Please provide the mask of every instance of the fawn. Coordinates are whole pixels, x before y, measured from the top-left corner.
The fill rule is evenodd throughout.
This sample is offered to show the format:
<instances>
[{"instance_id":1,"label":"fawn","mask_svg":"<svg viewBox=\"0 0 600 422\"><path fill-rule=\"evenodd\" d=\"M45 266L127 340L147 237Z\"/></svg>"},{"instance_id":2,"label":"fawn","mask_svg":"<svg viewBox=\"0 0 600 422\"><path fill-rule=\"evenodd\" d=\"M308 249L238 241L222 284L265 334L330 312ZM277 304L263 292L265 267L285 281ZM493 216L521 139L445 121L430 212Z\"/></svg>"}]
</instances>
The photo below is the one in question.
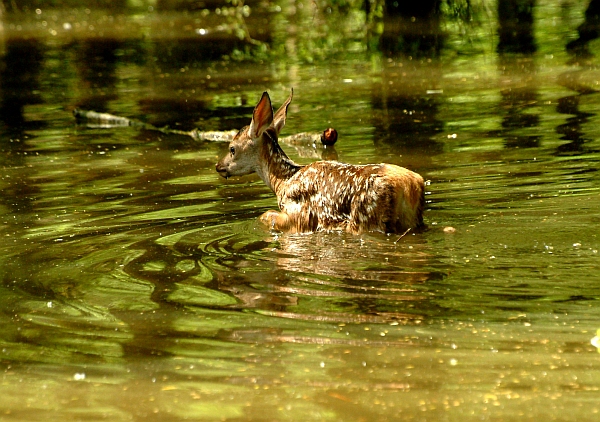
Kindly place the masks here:
<instances>
[{"instance_id":1,"label":"fawn","mask_svg":"<svg viewBox=\"0 0 600 422\"><path fill-rule=\"evenodd\" d=\"M288 106L292 100L293 91L274 115L268 92L264 92L254 111L250 125L242 128L229 145L229 153L216 164L216 171L225 178L250 174L254 172L271 188L277 197L280 211L267 211L259 219L272 229L287 232L312 232L322 230L343 230L356 234L367 231L378 231L386 233L400 233L423 225L424 191L424 180L420 175L405 168L389 164L359 165L346 164L335 161L320 161L305 165L299 165L290 160L278 143L278 136L285 124Z\"/></svg>"}]
</instances>

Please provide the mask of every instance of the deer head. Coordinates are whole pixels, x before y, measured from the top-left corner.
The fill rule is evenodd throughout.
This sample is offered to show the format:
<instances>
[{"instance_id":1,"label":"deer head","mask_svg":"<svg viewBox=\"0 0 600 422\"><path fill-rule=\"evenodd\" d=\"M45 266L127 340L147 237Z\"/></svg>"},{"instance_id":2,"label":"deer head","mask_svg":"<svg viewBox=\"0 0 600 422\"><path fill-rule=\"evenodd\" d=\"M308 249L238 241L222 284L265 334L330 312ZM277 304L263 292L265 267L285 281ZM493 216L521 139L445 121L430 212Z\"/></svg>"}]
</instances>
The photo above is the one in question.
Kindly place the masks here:
<instances>
[{"instance_id":1,"label":"deer head","mask_svg":"<svg viewBox=\"0 0 600 422\"><path fill-rule=\"evenodd\" d=\"M256 172L262 167L261 158L261 151L265 142L276 142L279 134L285 124L287 113L287 109L293 97L293 90L288 98L274 115L271 102L268 92L263 92L262 97L254 109L252 119L249 125L242 128L230 143L228 153L216 164L216 170L222 177L241 176Z\"/></svg>"}]
</instances>

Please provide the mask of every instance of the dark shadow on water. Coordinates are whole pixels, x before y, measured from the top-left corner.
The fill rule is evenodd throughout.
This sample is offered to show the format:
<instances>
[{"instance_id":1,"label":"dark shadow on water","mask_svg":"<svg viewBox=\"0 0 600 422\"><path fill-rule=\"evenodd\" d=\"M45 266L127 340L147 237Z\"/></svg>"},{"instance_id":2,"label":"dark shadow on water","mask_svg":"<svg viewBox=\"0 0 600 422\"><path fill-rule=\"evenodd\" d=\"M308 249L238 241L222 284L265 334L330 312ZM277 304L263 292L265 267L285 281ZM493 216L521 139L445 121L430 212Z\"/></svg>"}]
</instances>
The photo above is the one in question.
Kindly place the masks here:
<instances>
[{"instance_id":1,"label":"dark shadow on water","mask_svg":"<svg viewBox=\"0 0 600 422\"><path fill-rule=\"evenodd\" d=\"M415 64L396 58L396 66L387 67L383 70L382 82L374 87L371 92L371 101L373 113L374 143L380 152L390 151L396 154L412 156L430 157L443 152L443 144L435 138L444 130L445 124L438 116L443 99L440 91L436 90L435 80L440 76L441 69L437 63Z\"/></svg>"},{"instance_id":2,"label":"dark shadow on water","mask_svg":"<svg viewBox=\"0 0 600 422\"><path fill-rule=\"evenodd\" d=\"M500 90L501 98L499 109L502 116L501 129L487 132L486 136L504 138L504 144L506 148L539 148L542 137L536 134L523 134L533 129L538 128L540 124L540 115L536 112L530 112L529 109L536 110L538 106L539 96L536 78L536 67L535 60L531 57L525 57L513 55L501 55L498 64L499 70L510 87Z\"/></svg>"},{"instance_id":3,"label":"dark shadow on water","mask_svg":"<svg viewBox=\"0 0 600 422\"><path fill-rule=\"evenodd\" d=\"M593 55L589 49L589 43L600 36L600 0L591 0L585 12L585 20L577 29L579 35L577 39L569 42L566 46L567 51L573 54L577 57L592 57Z\"/></svg>"},{"instance_id":4,"label":"dark shadow on water","mask_svg":"<svg viewBox=\"0 0 600 422\"><path fill-rule=\"evenodd\" d=\"M441 153L443 146L433 138L442 131L445 123L436 117L439 111L440 101L438 96L425 97L421 95L399 94L395 95L391 93L388 98L373 97L373 108L385 117L376 124L374 137L376 146L386 146L391 148L396 152L420 151L429 154Z\"/></svg>"},{"instance_id":5,"label":"dark shadow on water","mask_svg":"<svg viewBox=\"0 0 600 422\"><path fill-rule=\"evenodd\" d=\"M95 39L93 38L80 41L75 45L77 59L76 63L79 74L82 91L85 92L85 96L78 101L77 107L88 110L95 110L101 112L105 112L109 110L107 103L118 98L116 85L118 80L116 73L117 68L121 60L118 56L118 51L122 50L123 44L120 40L101 38Z\"/></svg>"},{"instance_id":6,"label":"dark shadow on water","mask_svg":"<svg viewBox=\"0 0 600 422\"><path fill-rule=\"evenodd\" d=\"M198 122L205 119L214 118L214 110L210 109L205 101L191 98L145 98L139 100L140 111L145 115L149 117L148 123L158 127L168 127L172 129L187 130L198 128Z\"/></svg>"},{"instance_id":7,"label":"dark shadow on water","mask_svg":"<svg viewBox=\"0 0 600 422\"><path fill-rule=\"evenodd\" d=\"M498 53L518 53L529 54L534 53L537 49L534 33L534 18L533 14L536 3L536 0L499 0L497 4L498 10L498 33L499 37L497 49Z\"/></svg>"},{"instance_id":8,"label":"dark shadow on water","mask_svg":"<svg viewBox=\"0 0 600 422\"><path fill-rule=\"evenodd\" d=\"M400 55L418 57L433 57L439 55L442 49L445 37L440 25L441 21L440 0L427 0L416 2L385 0L385 10L383 20L383 32L380 38L380 49L386 55L391 56Z\"/></svg>"},{"instance_id":9,"label":"dark shadow on water","mask_svg":"<svg viewBox=\"0 0 600 422\"><path fill-rule=\"evenodd\" d=\"M209 102L203 99L183 98L143 98L138 101L141 112L148 117L146 122L158 127L167 127L174 129L189 131L194 129L205 130L219 130L228 131L234 129L239 129L248 124L249 117L252 113L253 107L249 106L215 107Z\"/></svg>"},{"instance_id":10,"label":"dark shadow on water","mask_svg":"<svg viewBox=\"0 0 600 422\"><path fill-rule=\"evenodd\" d=\"M42 43L35 39L9 39L5 41L6 49L4 56L0 56L0 90L1 94L0 105L0 121L3 127L0 128L4 133L0 140L4 148L10 149L14 147L18 148L17 144L8 142L11 137L20 138L26 131L44 127L47 122L26 120L24 114L24 107L42 103L40 75L44 59L45 49Z\"/></svg>"},{"instance_id":11,"label":"dark shadow on water","mask_svg":"<svg viewBox=\"0 0 600 422\"><path fill-rule=\"evenodd\" d=\"M188 66L192 68L198 67L205 63L209 63L220 59L225 55L231 54L235 50L242 50L248 45L245 41L235 37L225 37L208 41L196 37L187 39L178 38L175 40L159 40L154 43L154 55L156 58L156 65L166 71L178 71L182 68Z\"/></svg>"},{"instance_id":12,"label":"dark shadow on water","mask_svg":"<svg viewBox=\"0 0 600 422\"><path fill-rule=\"evenodd\" d=\"M559 82L561 85L578 93L557 99L559 100L556 109L558 113L569 115L566 119L566 123L556 126L556 132L562 136L559 138L568 142L557 147L555 155L578 155L595 151L586 146L585 144L594 140L585 136L584 125L590 121L597 113L584 112L579 109L581 99L590 95L598 95L598 91L591 89L581 82L579 78L583 75L583 70L574 70L560 75Z\"/></svg>"},{"instance_id":13,"label":"dark shadow on water","mask_svg":"<svg viewBox=\"0 0 600 422\"><path fill-rule=\"evenodd\" d=\"M43 99L40 94L41 88L40 76L46 51L45 47L37 40L13 39L9 38L5 42L5 55L0 57L0 151L0 165L12 176L4 180L0 202L12 217L5 220L6 227L10 229L13 235L17 235L30 224L31 211L34 207L35 198L40 192L39 185L31 180L34 173L28 166L27 155L35 136L28 132L43 129L49 124L45 121L26 117L25 112L26 107L43 103Z\"/></svg>"}]
</instances>

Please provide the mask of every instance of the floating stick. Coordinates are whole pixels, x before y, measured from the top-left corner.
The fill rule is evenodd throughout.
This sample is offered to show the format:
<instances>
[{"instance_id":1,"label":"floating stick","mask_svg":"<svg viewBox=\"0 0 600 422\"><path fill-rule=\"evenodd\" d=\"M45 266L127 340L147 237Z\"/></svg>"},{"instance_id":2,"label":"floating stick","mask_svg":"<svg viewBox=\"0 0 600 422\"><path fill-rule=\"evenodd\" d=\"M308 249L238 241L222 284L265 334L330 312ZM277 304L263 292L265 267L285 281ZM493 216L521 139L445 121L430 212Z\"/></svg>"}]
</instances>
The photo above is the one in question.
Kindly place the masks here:
<instances>
[{"instance_id":1,"label":"floating stick","mask_svg":"<svg viewBox=\"0 0 600 422\"><path fill-rule=\"evenodd\" d=\"M174 134L188 136L195 140L200 140L218 142L231 142L238 132L237 130L221 131L202 131L195 129L188 131L172 129L167 126L163 127L158 127L138 120L90 110L75 109L73 113L78 122L85 122L85 126L92 128L136 127L168 134ZM311 146L312 148L325 147L331 147L336 143L338 135L336 129L329 128L320 133L305 132L285 137L279 139L280 142L292 145Z\"/></svg>"}]
</instances>

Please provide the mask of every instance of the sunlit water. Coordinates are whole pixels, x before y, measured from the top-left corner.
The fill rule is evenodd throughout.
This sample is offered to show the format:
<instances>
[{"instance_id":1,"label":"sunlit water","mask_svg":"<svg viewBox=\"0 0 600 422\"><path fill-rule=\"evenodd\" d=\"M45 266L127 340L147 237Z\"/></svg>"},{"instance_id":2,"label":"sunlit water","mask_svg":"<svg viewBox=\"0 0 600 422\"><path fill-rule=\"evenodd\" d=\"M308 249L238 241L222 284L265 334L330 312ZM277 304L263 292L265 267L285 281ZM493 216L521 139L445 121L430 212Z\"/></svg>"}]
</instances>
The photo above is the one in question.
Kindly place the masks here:
<instances>
[{"instance_id":1,"label":"sunlit water","mask_svg":"<svg viewBox=\"0 0 600 422\"><path fill-rule=\"evenodd\" d=\"M135 50L157 48L114 24L126 41L53 38L38 29L33 40L22 41L17 28L5 24L4 65L24 56L26 73L3 71L1 283L0 292L0 420L367 420L595 420L599 411L600 357L591 341L600 325L598 304L600 196L597 168L600 157L599 80L594 59L574 64L559 43L580 22L574 18L549 25L556 10L548 7L538 14L547 31L535 56L499 58L487 40L483 52L432 59L388 58L367 53L311 64L301 61L255 64L214 61L188 67L163 63L159 52ZM213 169L226 145L133 128L97 128L77 124L70 113L74 107L97 108L162 126L224 130L246 125L262 90L268 88L277 107L292 86L296 94L284 134L335 127L341 136L331 156L351 163L392 162L420 172L428 181L426 231L405 235L321 233L301 236L269 233L256 222L261 213L277 206L274 196L257 177L222 180ZM304 164L322 156L320 149L285 147L291 157Z\"/></svg>"}]
</instances>

